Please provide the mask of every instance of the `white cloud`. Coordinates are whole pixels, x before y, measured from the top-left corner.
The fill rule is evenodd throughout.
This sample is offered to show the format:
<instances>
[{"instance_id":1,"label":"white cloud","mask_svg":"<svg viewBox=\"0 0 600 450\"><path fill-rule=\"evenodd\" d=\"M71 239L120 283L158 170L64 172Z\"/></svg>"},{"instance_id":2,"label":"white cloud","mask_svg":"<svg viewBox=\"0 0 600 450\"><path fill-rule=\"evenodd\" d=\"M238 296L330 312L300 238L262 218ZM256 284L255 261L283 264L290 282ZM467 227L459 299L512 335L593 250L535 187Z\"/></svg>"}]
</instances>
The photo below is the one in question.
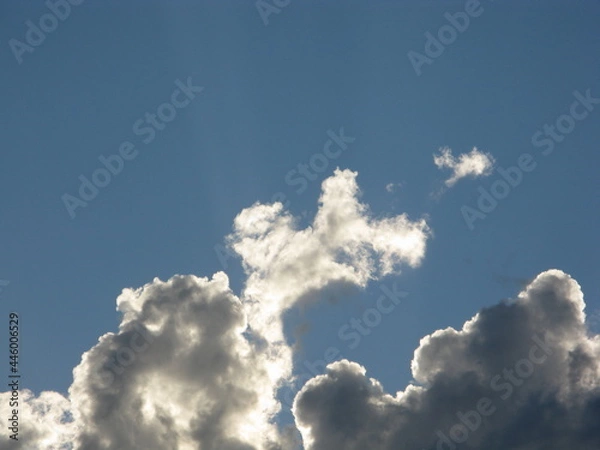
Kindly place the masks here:
<instances>
[{"instance_id":1,"label":"white cloud","mask_svg":"<svg viewBox=\"0 0 600 450\"><path fill-rule=\"evenodd\" d=\"M387 218L371 219L368 207L359 202L360 191L356 182L356 172L337 169L333 176L323 182L318 211L312 224L304 229L297 229L295 219L278 203L271 205L256 205L241 212L235 219L234 232L229 238L232 247L240 255L248 277L244 297L256 301L250 311L252 325L272 343L283 339L279 322L280 314L300 301L307 300L314 294L325 289L340 289L346 286L365 287L368 281L395 272L404 264L415 267L422 261L430 231L424 219L412 221L404 214Z\"/></svg>"},{"instance_id":2,"label":"white cloud","mask_svg":"<svg viewBox=\"0 0 600 450\"><path fill-rule=\"evenodd\" d=\"M97 344L82 356L81 363L76 367L68 398L50 391L24 398L22 436L17 446L0 436L0 449L15 448L47 450L69 448L61 446L71 443L78 450L138 449L191 450L290 450L294 439L289 430L281 430L272 420L281 409L276 397L277 389L292 376L292 348L283 334L282 313L300 302L315 301L324 290L337 296L347 287L365 287L368 281L399 270L403 265L417 266L424 256L429 229L424 220L410 221L406 215L373 219L367 206L360 202L355 172L336 170L334 175L324 181L318 210L312 225L299 230L296 220L278 203L270 205L257 204L242 211L235 219L230 244L241 257L248 279L240 298L230 290L227 276L220 271L212 279L177 275L166 281L156 279L139 289L125 289L117 299L117 309L124 315L118 331L101 336ZM4 429L9 416L7 402L0 404L0 424ZM62 418L65 414L74 418L66 424Z\"/></svg>"},{"instance_id":3,"label":"white cloud","mask_svg":"<svg viewBox=\"0 0 600 450\"><path fill-rule=\"evenodd\" d=\"M459 180L465 177L470 177L475 178L490 175L495 161L491 154L480 152L475 146L470 153L461 154L457 158L452 155L452 151L449 147L444 147L439 150L440 154L434 155L434 163L440 169L452 169L452 176L445 181L446 187L451 187Z\"/></svg>"},{"instance_id":4,"label":"white cloud","mask_svg":"<svg viewBox=\"0 0 600 450\"><path fill-rule=\"evenodd\" d=\"M74 382L69 391L77 422L81 429L77 441L79 447L94 449L149 448L172 449L197 448L200 441L205 449L238 449L250 443L267 447L279 441L277 429L269 420L280 409L273 397L273 388L281 374L272 368L278 364L267 349L243 336L247 323L242 301L229 290L227 275L218 273L210 280L193 276L176 276L165 282L156 279L138 290L124 290L117 300L118 309L125 314L118 333L104 335L95 347L84 355L82 362L74 371ZM150 335L145 349L143 339L138 339L139 352L133 357L127 356L123 349L132 347L133 336L139 329ZM115 360L120 363L120 371L112 365ZM112 376L102 376L110 371Z\"/></svg>"},{"instance_id":5,"label":"white cloud","mask_svg":"<svg viewBox=\"0 0 600 450\"><path fill-rule=\"evenodd\" d=\"M19 392L18 405L10 406L11 392L0 393L0 422L2 426L2 433L0 433L0 449L5 450L11 449L28 450L38 449L43 450L61 450L74 441L77 429L71 417L71 405L68 399L56 392L42 392L37 398L30 390L24 389ZM18 428L11 430L7 427L12 426L13 409L17 409ZM18 433L16 441L9 438L16 430Z\"/></svg>"}]
</instances>

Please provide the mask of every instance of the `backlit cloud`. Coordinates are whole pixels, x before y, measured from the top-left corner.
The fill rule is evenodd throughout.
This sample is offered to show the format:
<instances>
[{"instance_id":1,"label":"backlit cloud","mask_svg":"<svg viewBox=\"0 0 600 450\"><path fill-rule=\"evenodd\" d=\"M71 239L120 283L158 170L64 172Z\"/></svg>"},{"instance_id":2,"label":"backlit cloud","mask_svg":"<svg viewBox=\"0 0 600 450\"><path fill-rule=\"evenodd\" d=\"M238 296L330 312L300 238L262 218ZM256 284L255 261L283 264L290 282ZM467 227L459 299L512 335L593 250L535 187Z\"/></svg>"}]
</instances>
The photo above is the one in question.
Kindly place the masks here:
<instances>
[{"instance_id":1,"label":"backlit cloud","mask_svg":"<svg viewBox=\"0 0 600 450\"><path fill-rule=\"evenodd\" d=\"M242 293L232 292L227 275L221 271L210 278L176 275L166 281L156 279L138 289L124 289L115 302L122 317L118 330L101 336L95 346L83 354L67 396L52 392L22 392L20 411L20 441L11 441L6 433L0 436L0 449L49 450L117 450L126 449L177 450L292 450L299 446L292 428L280 426L276 419L282 408L277 395L280 388L293 380L293 345L283 333L283 315L288 309L332 295L342 296L347 288L363 288L373 279L421 264L431 232L423 219L411 220L405 215L375 218L360 198L355 172L338 170L323 182L318 210L311 224L305 228L279 203L252 205L237 216L228 242L240 257L247 277ZM398 393L390 393L358 363L342 359L327 366L326 373L308 380L296 396L292 412L306 450L434 450L454 450L466 447L496 450L598 450L600 443L600 337L587 329L582 289L570 276L556 269L540 273L516 298L479 311L459 329L440 329L421 339L411 364L414 382ZM0 393L0 425L6 430L11 423L10 392ZM387 359L394 359L394 347L386 347Z\"/></svg>"},{"instance_id":2,"label":"backlit cloud","mask_svg":"<svg viewBox=\"0 0 600 450\"><path fill-rule=\"evenodd\" d=\"M139 289L125 289L117 299L117 310L123 315L118 331L101 336L94 347L83 354L81 362L74 370L74 380L67 397L53 392L24 396L21 414L22 426L20 441L15 444L4 435L0 437L0 448L108 450L129 449L192 450L286 450L294 447L294 435L288 430L280 430L273 420L281 408L277 395L278 388L292 378L292 346L283 334L282 314L299 302L316 301L324 290L340 296L347 287L364 287L370 280L399 271L402 266L417 266L424 257L429 228L423 219L412 221L405 215L373 219L367 206L359 202L360 194L354 172L336 170L333 176L324 181L317 213L312 224L299 230L296 219L279 204L256 204L242 211L235 219L233 232L229 238L232 247L240 256L248 279L240 297L231 291L227 275L219 271L212 279L177 275L166 281L155 279ZM0 422L4 428L10 415L7 401L0 404Z\"/></svg>"},{"instance_id":3,"label":"backlit cloud","mask_svg":"<svg viewBox=\"0 0 600 450\"><path fill-rule=\"evenodd\" d=\"M339 361L328 366L327 373L310 380L295 399L294 413L308 450L339 448L347 450L370 449L455 449L459 448L540 450L597 449L600 443L598 416L600 409L600 336L588 334L585 324L583 295L578 284L562 271L550 270L539 275L514 301L502 303L482 310L457 331L451 328L437 331L422 339L412 362L413 376L417 383L396 394L387 394L378 381L368 377L364 367L350 361Z\"/></svg>"}]
</instances>

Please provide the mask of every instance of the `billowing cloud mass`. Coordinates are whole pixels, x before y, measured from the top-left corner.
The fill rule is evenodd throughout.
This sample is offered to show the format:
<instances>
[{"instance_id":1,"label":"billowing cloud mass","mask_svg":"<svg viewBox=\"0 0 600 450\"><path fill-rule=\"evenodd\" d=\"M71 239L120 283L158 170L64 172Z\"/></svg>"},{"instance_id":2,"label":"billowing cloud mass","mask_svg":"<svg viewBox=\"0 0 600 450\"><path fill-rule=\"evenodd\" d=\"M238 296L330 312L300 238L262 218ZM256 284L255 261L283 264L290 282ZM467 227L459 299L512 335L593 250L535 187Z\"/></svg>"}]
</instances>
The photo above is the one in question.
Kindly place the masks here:
<instances>
[{"instance_id":1,"label":"billowing cloud mass","mask_svg":"<svg viewBox=\"0 0 600 450\"><path fill-rule=\"evenodd\" d=\"M375 219L361 202L355 172L338 170L323 183L318 210L312 224L303 230L281 204L256 204L242 211L235 219L229 244L239 254L248 279L239 296L230 289L227 275L221 271L210 278L177 275L166 281L155 279L139 289L125 289L117 299L117 309L123 316L117 332L104 334L74 370L74 379L67 396L52 392L21 392L19 442L10 441L6 433L0 434L0 449L51 450L291 450L297 448L296 435L274 421L281 408L276 391L293 379L292 346L283 334L282 314L301 303L318 301L326 295L340 295L347 287L364 287L371 280L398 271L404 266L417 266L423 259L430 232L424 220L413 221L404 215ZM438 330L421 340L411 365L414 382L398 393L389 393L357 363L344 360L331 363L324 374L307 381L295 398L292 412L305 450L452 450L467 448L494 450L597 450L600 446L600 337L587 330L583 296L578 282L557 269L539 274L515 299L481 310L460 329ZM10 417L9 392L0 393L0 426L6 431Z\"/></svg>"},{"instance_id":2,"label":"billowing cloud mass","mask_svg":"<svg viewBox=\"0 0 600 450\"><path fill-rule=\"evenodd\" d=\"M459 180L465 177L470 177L475 178L490 175L495 161L491 154L480 152L475 146L471 152L462 154L454 158L451 148L444 147L439 150L439 155L434 154L434 163L440 169L450 169L453 173L445 182L446 187L452 187Z\"/></svg>"},{"instance_id":3,"label":"billowing cloud mass","mask_svg":"<svg viewBox=\"0 0 600 450\"><path fill-rule=\"evenodd\" d=\"M117 299L117 310L123 315L118 332L101 335L97 345L83 355L67 397L51 392L43 392L37 397L26 391L21 398L19 442L10 441L6 433L0 434L0 449L45 449L112 450L135 449L154 450L287 450L295 446L293 434L281 431L273 420L281 408L276 396L278 388L292 377L292 347L283 335L282 314L300 302L317 301L323 292L338 293L347 287L364 287L370 280L399 271L402 265L417 266L423 258L430 231L424 220L410 221L406 215L373 219L366 205L360 202L355 172L337 170L333 176L324 181L318 211L311 226L299 230L295 220L279 202L271 205L256 204L242 211L235 219L233 233L228 238L231 246L240 256L248 277L244 290L239 297L230 290L227 276L220 271L210 279L193 276L175 276L165 282L157 279L138 289L125 289ZM5 430L10 417L8 400L0 403L0 424ZM1 393L5 401L10 393Z\"/></svg>"},{"instance_id":4,"label":"billowing cloud mass","mask_svg":"<svg viewBox=\"0 0 600 450\"><path fill-rule=\"evenodd\" d=\"M307 450L343 449L347 450L372 449L384 450L411 449L443 450L469 448L493 450L592 450L600 448L600 336L591 334L586 330L583 295L577 282L561 271L550 270L541 274L514 300L484 309L464 324L460 331L449 328L437 331L422 339L411 364L415 384L393 395L386 393L378 381L367 377L366 370L358 364L344 360L329 365L326 373L307 382L295 399L294 413Z\"/></svg>"},{"instance_id":5,"label":"billowing cloud mass","mask_svg":"<svg viewBox=\"0 0 600 450\"><path fill-rule=\"evenodd\" d=\"M247 448L247 443L260 443L266 448L278 448L279 437L275 428L267 419L279 410L272 394L272 388L281 374L272 369L272 358L267 349L258 349L243 336L247 323L242 302L230 291L225 273L216 273L211 280L191 276L176 276L164 283L158 279L138 290L125 290L117 300L118 309L124 314L118 334L106 334L95 347L84 355L83 362L74 370L75 378L69 392L76 413L75 418L81 429L77 440L78 448L87 449L147 448L192 450L197 448L200 441L205 449L239 450Z\"/></svg>"}]
</instances>

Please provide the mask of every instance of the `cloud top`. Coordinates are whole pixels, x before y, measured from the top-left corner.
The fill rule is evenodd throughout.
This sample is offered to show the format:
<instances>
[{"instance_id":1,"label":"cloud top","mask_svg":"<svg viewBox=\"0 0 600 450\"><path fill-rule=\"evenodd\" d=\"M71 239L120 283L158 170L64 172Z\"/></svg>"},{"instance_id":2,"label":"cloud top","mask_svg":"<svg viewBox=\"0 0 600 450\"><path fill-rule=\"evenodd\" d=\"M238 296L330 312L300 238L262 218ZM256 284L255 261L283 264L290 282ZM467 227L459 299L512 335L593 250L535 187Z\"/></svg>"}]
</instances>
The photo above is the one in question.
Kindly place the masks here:
<instances>
[{"instance_id":1,"label":"cloud top","mask_svg":"<svg viewBox=\"0 0 600 450\"><path fill-rule=\"evenodd\" d=\"M369 281L393 273L399 273L403 265L417 267L424 257L427 241L431 234L429 227L424 219L410 220L406 214L374 219L367 205L360 202L360 191L356 180L357 172L336 169L334 175L323 181L318 211L311 225L303 229L298 229L296 220L278 202L270 205L257 204L244 210L235 218L233 234L227 240L241 259L248 277L243 296L255 302L250 312L250 322L271 342L283 339L278 321L282 313L299 302L314 299L317 293L325 289L339 290L345 286L365 287Z\"/></svg>"}]
</instances>

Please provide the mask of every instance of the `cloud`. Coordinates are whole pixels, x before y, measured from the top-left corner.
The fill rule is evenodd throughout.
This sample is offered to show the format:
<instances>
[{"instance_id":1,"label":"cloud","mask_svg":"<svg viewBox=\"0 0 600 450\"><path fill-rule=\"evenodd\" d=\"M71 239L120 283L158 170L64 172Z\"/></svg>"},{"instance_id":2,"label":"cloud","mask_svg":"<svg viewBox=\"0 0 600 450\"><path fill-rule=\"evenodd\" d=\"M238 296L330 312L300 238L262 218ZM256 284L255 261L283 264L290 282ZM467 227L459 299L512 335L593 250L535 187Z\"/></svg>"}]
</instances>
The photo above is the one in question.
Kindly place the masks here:
<instances>
[{"instance_id":1,"label":"cloud","mask_svg":"<svg viewBox=\"0 0 600 450\"><path fill-rule=\"evenodd\" d=\"M0 449L31 450L35 449L46 450L64 450L73 441L76 435L76 428L71 413L71 405L68 399L59 393L46 391L36 397L29 389L24 389L19 392L18 405L11 405L11 392L0 393L0 413L2 428L0 435ZM18 429L14 430L7 428L13 425L13 409L17 410ZM10 439L9 435L14 435L14 431L18 431L17 440Z\"/></svg>"},{"instance_id":2,"label":"cloud","mask_svg":"<svg viewBox=\"0 0 600 450\"><path fill-rule=\"evenodd\" d=\"M104 334L93 348L83 354L67 396L55 392L20 392L20 441L11 441L6 433L0 435L0 449L57 450L159 449L164 450L292 450L298 446L293 428L281 427L275 419L282 408L276 392L293 379L292 345L283 334L282 317L289 308L343 293L345 289L365 286L371 280L422 263L430 230L424 220L411 220L405 215L375 218L361 201L355 172L338 170L324 182L315 221L305 228L279 204L255 204L238 214L228 242L240 256L248 280L240 296L231 291L226 273L218 272L211 278L177 275L166 281L155 279L139 289L124 289L116 303L122 319L117 332ZM600 337L586 328L585 304L580 286L570 276L556 269L539 274L516 298L479 311L459 331L449 327L422 338L411 364L414 383L392 395L359 364L345 359L328 365L325 373L307 381L295 398L292 412L306 450L395 450L402 448L421 450L454 450L467 447L494 450L598 450L600 442ZM0 393L0 426L6 430L10 419L9 392Z\"/></svg>"},{"instance_id":3,"label":"cloud","mask_svg":"<svg viewBox=\"0 0 600 450\"><path fill-rule=\"evenodd\" d=\"M517 449L522 450L592 450L600 447L600 336L590 334L586 328L583 295L579 286L569 275L557 270L550 270L541 274L520 293L517 299L482 310L457 331L452 328L437 331L422 339L412 362L412 372L417 384L407 386L404 391L391 395L358 364L344 360L329 365L326 373L307 382L295 399L293 411L307 450L336 449L353 450L363 449L388 450L403 448L428 449L484 448L491 450Z\"/></svg>"},{"instance_id":4,"label":"cloud","mask_svg":"<svg viewBox=\"0 0 600 450\"><path fill-rule=\"evenodd\" d=\"M0 448L103 450L113 449L208 450L290 450L295 444L292 430L280 428L273 420L281 408L276 393L282 385L292 380L292 348L283 333L282 315L289 309L300 303L320 300L324 293L341 296L346 288L364 287L369 281L391 273L398 273L402 266L417 266L422 261L430 232L425 220L412 221L405 215L373 219L367 206L361 203L355 172L336 170L334 175L324 181L318 210L312 224L303 230L281 204L256 204L244 210L235 218L233 232L228 239L233 249L240 255L247 278L244 290L239 296L231 291L227 275L221 271L210 278L177 275L166 281L155 279L139 289L125 289L117 299L117 310L123 315L118 331L101 336L94 347L82 355L81 363L73 370L74 379L67 396L45 391L37 397L24 390L22 399L20 439L16 445L4 435L0 436ZM7 401L0 403L0 425L5 429L10 415ZM5 401L10 393L1 393Z\"/></svg>"},{"instance_id":5,"label":"cloud","mask_svg":"<svg viewBox=\"0 0 600 450\"><path fill-rule=\"evenodd\" d=\"M398 189L402 187L402 183L397 183L389 182L385 187L385 188L388 193L392 193L396 191Z\"/></svg>"},{"instance_id":6,"label":"cloud","mask_svg":"<svg viewBox=\"0 0 600 450\"><path fill-rule=\"evenodd\" d=\"M399 272L402 265L417 267L425 256L426 243L431 233L424 219L411 221L406 214L378 219L372 218L368 207L359 201L360 193L356 180L357 172L337 169L333 176L323 181L318 210L312 224L304 229L297 229L295 218L283 210L281 203L266 205L257 204L241 212L234 220L234 232L228 239L231 246L241 257L248 278L243 295L255 306L250 308L250 321L253 327L272 343L283 339L279 318L283 312L298 303L316 298L323 290L332 289L338 291L350 286L365 287L369 281L385 275Z\"/></svg>"},{"instance_id":7,"label":"cloud","mask_svg":"<svg viewBox=\"0 0 600 450\"><path fill-rule=\"evenodd\" d=\"M249 442L275 449L279 438L276 427L268 421L280 408L273 398L272 388L281 374L272 368L276 363L266 348L245 338L247 323L242 302L230 291L225 273L216 273L211 280L192 276L176 276L165 282L156 279L139 290L125 290L117 300L118 309L124 314L119 333L104 335L95 347L84 355L82 362L74 371L74 382L69 391L78 425L82 428L77 440L77 448L102 449L132 448L195 449L201 441L204 449L246 449ZM112 369L121 349L129 347L136 329L141 329L149 335L147 348L141 349L136 358L120 358L132 362L118 370ZM112 375L103 377L109 370ZM138 345L144 347L140 338Z\"/></svg>"},{"instance_id":8,"label":"cloud","mask_svg":"<svg viewBox=\"0 0 600 450\"><path fill-rule=\"evenodd\" d=\"M240 296L231 291L226 273L218 272L211 279L179 274L166 281L155 279L139 289L125 289L117 299L117 309L123 316L117 332L102 335L94 347L82 355L67 396L52 392L33 393L23 389L20 400L20 441L12 442L6 434L0 435L0 449L79 450L137 449L184 450L292 450L298 446L293 428L281 427L275 419L282 408L276 392L293 379L292 345L283 334L282 317L289 308L343 293L345 289L365 286L371 280L421 263L431 231L424 220L411 221L406 215L375 218L361 201L355 172L338 170L324 181L315 220L303 230L281 204L256 204L239 213L228 241L240 256L248 280ZM306 450L395 450L402 448L421 450L470 448L536 450L597 450L600 443L600 337L586 328L585 304L580 286L570 276L555 269L539 274L516 298L479 311L459 331L449 327L422 338L411 364L414 383L392 395L358 363L345 360L330 363L325 373L307 381L295 398L292 412ZM5 430L11 415L8 392L0 393L0 424Z\"/></svg>"},{"instance_id":9,"label":"cloud","mask_svg":"<svg viewBox=\"0 0 600 450\"><path fill-rule=\"evenodd\" d=\"M475 146L470 153L461 154L457 158L452 155L452 151L449 147L444 147L439 149L440 155L433 155L435 165L440 169L452 169L452 176L445 181L446 187L452 187L459 180L466 177L470 177L475 178L490 175L495 161L491 154L480 152Z\"/></svg>"}]
</instances>

